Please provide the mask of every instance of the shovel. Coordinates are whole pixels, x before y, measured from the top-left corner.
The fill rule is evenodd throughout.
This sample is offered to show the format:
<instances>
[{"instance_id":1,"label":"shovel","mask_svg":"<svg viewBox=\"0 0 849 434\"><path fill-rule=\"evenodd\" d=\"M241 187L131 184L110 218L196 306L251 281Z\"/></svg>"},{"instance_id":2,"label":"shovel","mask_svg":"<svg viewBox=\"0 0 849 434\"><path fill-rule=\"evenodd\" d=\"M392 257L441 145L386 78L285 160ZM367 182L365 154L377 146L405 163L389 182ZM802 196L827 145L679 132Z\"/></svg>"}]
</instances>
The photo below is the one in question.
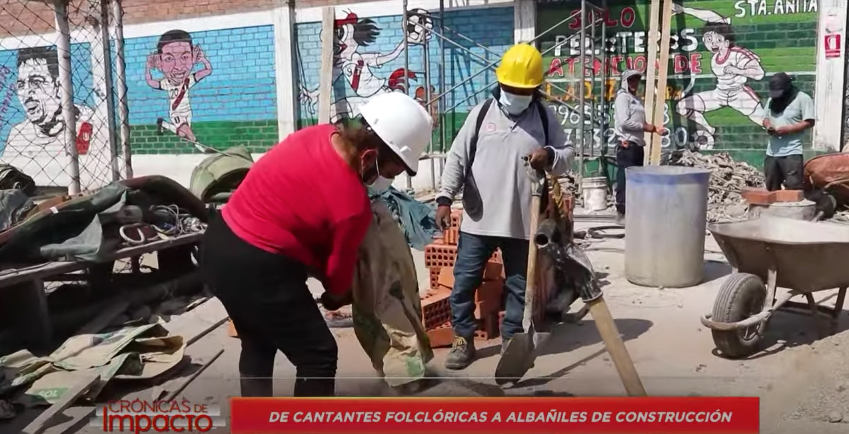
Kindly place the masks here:
<instances>
[{"instance_id":1,"label":"shovel","mask_svg":"<svg viewBox=\"0 0 849 434\"><path fill-rule=\"evenodd\" d=\"M533 365L536 357L536 348L542 344L549 336L549 332L539 332L534 323L534 314L536 306L535 294L536 282L537 255L538 251L535 243L530 242L529 247L525 296L525 305L522 324L524 332L515 334L509 341L496 369L495 376L496 384L501 385L518 382ZM525 165L532 182L532 194L530 218L530 234L535 234L538 229L541 210L541 197L544 191L543 182L545 174L530 167L528 159L525 157Z\"/></svg>"}]
</instances>

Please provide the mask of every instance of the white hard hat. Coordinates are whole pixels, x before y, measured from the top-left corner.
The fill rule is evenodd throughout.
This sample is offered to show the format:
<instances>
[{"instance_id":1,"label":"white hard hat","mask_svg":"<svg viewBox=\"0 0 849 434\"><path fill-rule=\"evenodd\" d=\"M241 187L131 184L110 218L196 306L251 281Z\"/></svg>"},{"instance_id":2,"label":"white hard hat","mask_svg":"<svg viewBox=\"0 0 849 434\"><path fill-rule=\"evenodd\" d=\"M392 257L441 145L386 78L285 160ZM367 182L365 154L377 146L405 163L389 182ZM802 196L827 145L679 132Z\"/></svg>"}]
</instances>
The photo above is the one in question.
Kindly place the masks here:
<instances>
[{"instance_id":1,"label":"white hard hat","mask_svg":"<svg viewBox=\"0 0 849 434\"><path fill-rule=\"evenodd\" d=\"M361 107L361 115L371 128L386 144L393 151L401 158L407 167L408 174L413 176L417 173L419 158L426 148L431 139L432 133L432 119L422 105L410 96L399 92L390 92L370 98L368 102Z\"/></svg>"}]
</instances>

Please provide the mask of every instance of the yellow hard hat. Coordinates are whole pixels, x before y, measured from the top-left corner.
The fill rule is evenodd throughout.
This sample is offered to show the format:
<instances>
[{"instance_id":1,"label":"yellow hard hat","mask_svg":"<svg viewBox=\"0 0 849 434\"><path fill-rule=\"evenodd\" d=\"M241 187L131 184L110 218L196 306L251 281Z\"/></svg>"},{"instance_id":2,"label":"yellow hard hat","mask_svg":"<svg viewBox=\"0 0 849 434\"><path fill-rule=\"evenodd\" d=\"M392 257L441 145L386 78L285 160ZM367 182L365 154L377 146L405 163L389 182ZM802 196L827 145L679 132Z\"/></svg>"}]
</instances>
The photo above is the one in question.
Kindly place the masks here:
<instances>
[{"instance_id":1,"label":"yellow hard hat","mask_svg":"<svg viewBox=\"0 0 849 434\"><path fill-rule=\"evenodd\" d=\"M535 88L541 85L544 79L543 68L543 61L541 53L534 47L528 44L516 44L509 49L504 55L496 71L496 75L498 82L507 86L518 88Z\"/></svg>"}]
</instances>

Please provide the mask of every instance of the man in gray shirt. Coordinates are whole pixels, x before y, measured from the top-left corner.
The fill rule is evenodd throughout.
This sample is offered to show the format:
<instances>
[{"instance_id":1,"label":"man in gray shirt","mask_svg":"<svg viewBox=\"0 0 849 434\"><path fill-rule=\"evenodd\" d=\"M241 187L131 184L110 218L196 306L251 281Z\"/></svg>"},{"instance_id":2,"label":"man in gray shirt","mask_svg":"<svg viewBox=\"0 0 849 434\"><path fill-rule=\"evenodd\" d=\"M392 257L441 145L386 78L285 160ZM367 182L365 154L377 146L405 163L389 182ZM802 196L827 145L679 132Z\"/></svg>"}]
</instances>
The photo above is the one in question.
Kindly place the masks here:
<instances>
[{"instance_id":1,"label":"man in gray shirt","mask_svg":"<svg viewBox=\"0 0 849 434\"><path fill-rule=\"evenodd\" d=\"M526 280L532 184L521 158L529 156L531 167L559 175L570 169L574 153L553 111L541 103L538 88L543 82L542 56L533 46L519 43L506 52L496 73L500 86L493 91L493 98L473 108L455 139L448 155L438 196L437 222L443 230L450 225L450 207L456 194L463 188L464 211L454 272L455 281L450 300L455 340L446 362L447 369L465 369L475 358L474 333L477 328L474 299L475 291L481 284L485 264L498 247L502 252L506 281L506 310L501 332L503 350L511 337L522 329Z\"/></svg>"},{"instance_id":2,"label":"man in gray shirt","mask_svg":"<svg viewBox=\"0 0 849 434\"><path fill-rule=\"evenodd\" d=\"M763 125L770 137L764 162L765 185L768 191L782 190L782 185L789 190L802 190L804 166L802 143L806 133L815 125L815 106L811 97L794 86L792 77L783 72L779 72L772 77L769 84L770 97L767 101Z\"/></svg>"}]
</instances>

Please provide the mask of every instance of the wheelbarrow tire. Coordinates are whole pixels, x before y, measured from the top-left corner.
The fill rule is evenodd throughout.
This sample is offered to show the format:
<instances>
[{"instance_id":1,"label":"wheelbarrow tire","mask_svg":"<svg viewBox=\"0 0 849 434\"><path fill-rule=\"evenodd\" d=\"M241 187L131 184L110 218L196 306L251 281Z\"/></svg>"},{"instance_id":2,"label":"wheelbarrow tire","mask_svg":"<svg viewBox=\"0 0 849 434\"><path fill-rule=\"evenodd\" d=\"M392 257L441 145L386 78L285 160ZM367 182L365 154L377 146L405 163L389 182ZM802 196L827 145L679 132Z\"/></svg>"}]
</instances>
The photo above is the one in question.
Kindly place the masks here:
<instances>
[{"instance_id":1,"label":"wheelbarrow tire","mask_svg":"<svg viewBox=\"0 0 849 434\"><path fill-rule=\"evenodd\" d=\"M746 319L760 311L766 298L767 291L764 283L760 277L746 273L733 273L722 285L714 305L712 317L713 321L725 323L735 323ZM757 326L758 330L749 340L742 336L743 330L722 331L718 330L712 330L713 339L717 348L723 357L733 359L747 357L759 351L762 338L763 326Z\"/></svg>"}]
</instances>

